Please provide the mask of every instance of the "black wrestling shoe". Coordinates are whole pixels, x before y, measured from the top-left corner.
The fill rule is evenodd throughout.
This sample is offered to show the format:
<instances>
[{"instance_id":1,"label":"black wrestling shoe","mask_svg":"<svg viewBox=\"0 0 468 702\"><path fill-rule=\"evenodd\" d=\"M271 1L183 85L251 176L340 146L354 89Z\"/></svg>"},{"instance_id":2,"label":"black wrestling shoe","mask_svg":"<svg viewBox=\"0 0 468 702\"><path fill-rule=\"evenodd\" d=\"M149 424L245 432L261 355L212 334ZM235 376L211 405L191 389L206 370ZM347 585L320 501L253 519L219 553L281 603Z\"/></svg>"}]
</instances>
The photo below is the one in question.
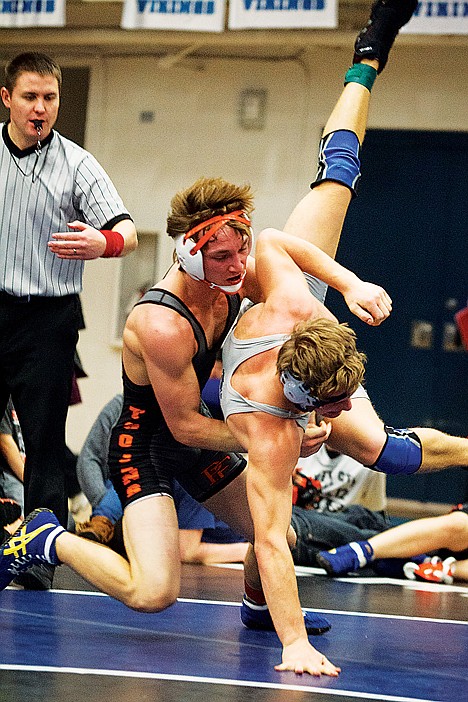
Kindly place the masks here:
<instances>
[{"instance_id":1,"label":"black wrestling shoe","mask_svg":"<svg viewBox=\"0 0 468 702\"><path fill-rule=\"evenodd\" d=\"M367 24L358 35L355 45L354 63L358 63L363 59L377 59L379 63L378 74L383 70L387 62L390 50L401 27L409 22L417 6L417 0L376 0L372 7L370 18Z\"/></svg>"},{"instance_id":2,"label":"black wrestling shoe","mask_svg":"<svg viewBox=\"0 0 468 702\"><path fill-rule=\"evenodd\" d=\"M51 590L56 566L47 563L33 564L28 570L18 574L12 583L22 587L26 590L46 591L47 590Z\"/></svg>"}]
</instances>

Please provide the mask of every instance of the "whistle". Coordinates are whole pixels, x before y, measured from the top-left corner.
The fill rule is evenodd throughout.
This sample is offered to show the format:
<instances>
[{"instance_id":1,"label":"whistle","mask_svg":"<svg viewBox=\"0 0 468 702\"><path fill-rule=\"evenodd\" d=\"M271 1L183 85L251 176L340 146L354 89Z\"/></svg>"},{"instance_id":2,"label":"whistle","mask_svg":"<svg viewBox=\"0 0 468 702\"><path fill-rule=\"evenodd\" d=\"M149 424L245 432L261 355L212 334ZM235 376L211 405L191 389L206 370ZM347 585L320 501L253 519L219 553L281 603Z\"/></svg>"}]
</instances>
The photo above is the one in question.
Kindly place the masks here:
<instances>
[{"instance_id":1,"label":"whistle","mask_svg":"<svg viewBox=\"0 0 468 702\"><path fill-rule=\"evenodd\" d=\"M40 155L42 147L41 145L40 138L42 130L42 126L43 122L44 121L36 119L32 121L37 132L38 139L36 147L36 153Z\"/></svg>"}]
</instances>

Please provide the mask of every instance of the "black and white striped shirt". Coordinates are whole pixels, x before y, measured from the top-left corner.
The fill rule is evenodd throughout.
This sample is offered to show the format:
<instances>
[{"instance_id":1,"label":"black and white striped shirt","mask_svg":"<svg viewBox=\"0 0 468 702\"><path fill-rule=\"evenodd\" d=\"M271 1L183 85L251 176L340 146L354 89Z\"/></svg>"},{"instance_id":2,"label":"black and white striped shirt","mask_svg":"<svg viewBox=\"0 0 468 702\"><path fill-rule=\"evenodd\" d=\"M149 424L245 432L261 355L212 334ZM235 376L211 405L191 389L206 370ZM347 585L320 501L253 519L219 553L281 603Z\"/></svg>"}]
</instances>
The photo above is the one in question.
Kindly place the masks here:
<instances>
[{"instance_id":1,"label":"black and white striped shirt","mask_svg":"<svg viewBox=\"0 0 468 702\"><path fill-rule=\"evenodd\" d=\"M98 229L110 229L119 221L130 218L122 201L109 177L93 156L76 144L54 131L42 142L42 149L38 156L34 147L22 151L11 141L5 123L0 140L0 290L16 296L34 295L56 297L81 292L84 260L61 260L49 250L47 244L53 233L70 231L68 223L78 220Z\"/></svg>"}]
</instances>

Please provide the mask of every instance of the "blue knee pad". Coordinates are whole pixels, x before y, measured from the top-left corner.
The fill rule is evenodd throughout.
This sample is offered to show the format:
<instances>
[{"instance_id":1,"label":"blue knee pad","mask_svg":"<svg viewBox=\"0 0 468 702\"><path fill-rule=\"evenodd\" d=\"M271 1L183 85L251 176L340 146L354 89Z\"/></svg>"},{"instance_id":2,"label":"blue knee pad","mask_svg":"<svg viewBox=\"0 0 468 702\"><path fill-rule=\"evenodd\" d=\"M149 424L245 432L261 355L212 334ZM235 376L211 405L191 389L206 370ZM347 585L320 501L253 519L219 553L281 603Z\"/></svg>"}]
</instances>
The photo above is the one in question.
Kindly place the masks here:
<instances>
[{"instance_id":1,"label":"blue knee pad","mask_svg":"<svg viewBox=\"0 0 468 702\"><path fill-rule=\"evenodd\" d=\"M349 130L338 130L323 137L320 143L318 169L315 181L310 185L311 189L324 181L335 181L348 187L355 197L361 175L360 170L360 145L357 135Z\"/></svg>"},{"instance_id":2,"label":"blue knee pad","mask_svg":"<svg viewBox=\"0 0 468 702\"><path fill-rule=\"evenodd\" d=\"M386 425L384 428L387 435L386 442L376 463L370 467L374 470L390 475L409 475L414 473L420 468L422 460L422 448L420 439L415 433L407 429L395 429Z\"/></svg>"}]
</instances>

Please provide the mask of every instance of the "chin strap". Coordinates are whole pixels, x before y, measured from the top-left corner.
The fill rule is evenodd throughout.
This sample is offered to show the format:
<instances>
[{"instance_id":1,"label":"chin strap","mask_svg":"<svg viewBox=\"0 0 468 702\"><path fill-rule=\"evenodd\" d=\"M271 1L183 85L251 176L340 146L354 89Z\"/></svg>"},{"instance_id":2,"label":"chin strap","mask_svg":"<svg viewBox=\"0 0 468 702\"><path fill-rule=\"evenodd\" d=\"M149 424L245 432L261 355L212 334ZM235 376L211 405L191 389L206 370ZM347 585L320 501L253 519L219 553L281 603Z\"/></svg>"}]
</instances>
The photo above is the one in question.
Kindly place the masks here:
<instances>
[{"instance_id":1,"label":"chin strap","mask_svg":"<svg viewBox=\"0 0 468 702\"><path fill-rule=\"evenodd\" d=\"M234 295L240 290L243 285L246 273L244 270L241 280L237 284L229 286L224 286L213 283L206 280L202 280L199 282L203 282L208 285L210 289L215 289L220 290L225 293L229 295Z\"/></svg>"}]
</instances>

